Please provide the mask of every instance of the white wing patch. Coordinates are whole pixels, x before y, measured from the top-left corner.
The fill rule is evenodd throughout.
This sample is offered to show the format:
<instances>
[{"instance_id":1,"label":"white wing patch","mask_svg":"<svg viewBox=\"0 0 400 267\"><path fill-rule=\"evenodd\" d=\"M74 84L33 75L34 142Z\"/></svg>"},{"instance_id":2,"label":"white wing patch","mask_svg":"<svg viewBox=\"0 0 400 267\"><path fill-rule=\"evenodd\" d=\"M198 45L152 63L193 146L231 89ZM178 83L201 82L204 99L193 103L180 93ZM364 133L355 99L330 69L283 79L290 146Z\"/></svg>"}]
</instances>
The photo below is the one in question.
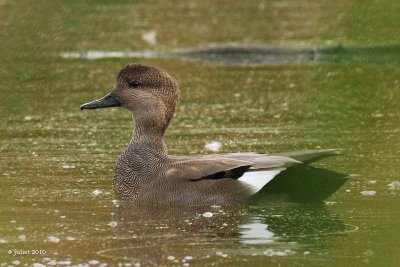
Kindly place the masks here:
<instances>
[{"instance_id":1,"label":"white wing patch","mask_svg":"<svg viewBox=\"0 0 400 267\"><path fill-rule=\"evenodd\" d=\"M260 190L277 175L284 170L286 169L284 168L281 168L277 169L269 170L251 171L247 172L243 174L244 175L237 180L248 185L254 190L254 193L256 193Z\"/></svg>"}]
</instances>

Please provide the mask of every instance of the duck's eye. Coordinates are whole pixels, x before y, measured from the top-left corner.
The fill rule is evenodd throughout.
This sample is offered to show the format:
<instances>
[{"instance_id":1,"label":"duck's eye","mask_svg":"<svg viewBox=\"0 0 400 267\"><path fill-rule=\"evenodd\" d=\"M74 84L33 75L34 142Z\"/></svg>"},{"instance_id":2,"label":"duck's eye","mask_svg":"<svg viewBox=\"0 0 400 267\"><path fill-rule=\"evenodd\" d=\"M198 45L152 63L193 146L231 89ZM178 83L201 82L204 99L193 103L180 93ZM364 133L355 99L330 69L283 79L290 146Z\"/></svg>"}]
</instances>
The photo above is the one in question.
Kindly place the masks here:
<instances>
[{"instance_id":1,"label":"duck's eye","mask_svg":"<svg viewBox=\"0 0 400 267\"><path fill-rule=\"evenodd\" d=\"M139 87L140 83L140 82L135 80L130 82L129 83L129 87L134 88L135 88Z\"/></svg>"}]
</instances>

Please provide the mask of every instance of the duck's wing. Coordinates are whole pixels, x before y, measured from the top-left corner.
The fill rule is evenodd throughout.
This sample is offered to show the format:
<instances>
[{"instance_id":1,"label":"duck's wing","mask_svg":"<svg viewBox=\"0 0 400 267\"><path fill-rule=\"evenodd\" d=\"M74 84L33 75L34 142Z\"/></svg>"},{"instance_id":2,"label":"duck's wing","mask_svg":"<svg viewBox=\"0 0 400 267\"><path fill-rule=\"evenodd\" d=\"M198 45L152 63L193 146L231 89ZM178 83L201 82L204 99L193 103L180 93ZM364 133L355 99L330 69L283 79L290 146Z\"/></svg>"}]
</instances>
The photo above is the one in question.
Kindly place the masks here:
<instances>
[{"instance_id":1,"label":"duck's wing","mask_svg":"<svg viewBox=\"0 0 400 267\"><path fill-rule=\"evenodd\" d=\"M254 163L252 169L257 169L262 168L265 160L269 161L268 157L272 156L276 156L287 157L302 163L307 164L314 162L326 157L337 155L341 153L341 149L327 149L323 150L306 150L302 151L288 152L276 154L263 154L251 152L243 153L233 153L223 154L225 157L235 159L250 161Z\"/></svg>"},{"instance_id":2,"label":"duck's wing","mask_svg":"<svg viewBox=\"0 0 400 267\"><path fill-rule=\"evenodd\" d=\"M288 157L299 161L305 164L309 164L313 162L317 161L323 158L341 154L342 150L338 149L325 149L323 150L309 150L292 152L288 152L284 153L276 154L277 155Z\"/></svg>"},{"instance_id":3,"label":"duck's wing","mask_svg":"<svg viewBox=\"0 0 400 267\"><path fill-rule=\"evenodd\" d=\"M212 179L231 178L235 179L243 175L251 166L251 162L246 161L242 160L232 159L221 157L217 157L207 158L198 157L200 158L186 158L182 160L178 160L171 164L165 172L165 176L168 178L182 178L190 180Z\"/></svg>"},{"instance_id":4,"label":"duck's wing","mask_svg":"<svg viewBox=\"0 0 400 267\"><path fill-rule=\"evenodd\" d=\"M202 181L211 183L216 180L228 178L241 183L251 190L252 194L263 195L282 195L295 202L320 201L328 197L340 187L344 183L346 179L345 175L326 170L314 168L306 165L327 156L339 154L339 150L307 150L309 151L292 152L272 155L255 153L250 152L244 153L234 153L197 156L173 157L171 163L164 174L169 178L173 178L188 179L192 181Z\"/></svg>"},{"instance_id":5,"label":"duck's wing","mask_svg":"<svg viewBox=\"0 0 400 267\"><path fill-rule=\"evenodd\" d=\"M207 160L230 159L237 160L246 161L251 163L251 170L269 169L268 168L281 166L283 160L287 166L288 163L300 163L309 164L319 160L323 158L340 154L342 150L336 149L327 149L323 150L309 150L301 151L289 152L274 154L266 154L253 152L233 153L219 154L205 155L193 157L190 156L176 157L176 160L180 161L197 159L198 160ZM290 162L290 159L295 160ZM286 158L290 158L289 160Z\"/></svg>"},{"instance_id":6,"label":"duck's wing","mask_svg":"<svg viewBox=\"0 0 400 267\"><path fill-rule=\"evenodd\" d=\"M175 160L168 168L165 172L165 176L169 178L182 178L192 180L215 179L229 178L241 180L246 178L246 173L250 172L249 169L256 170L268 170L279 173L281 171L294 164L300 163L299 161L283 156L273 156L258 154L256 158L245 157L250 160L248 160L232 157L227 154L222 155L211 155L196 157L192 157L176 158Z\"/></svg>"}]
</instances>

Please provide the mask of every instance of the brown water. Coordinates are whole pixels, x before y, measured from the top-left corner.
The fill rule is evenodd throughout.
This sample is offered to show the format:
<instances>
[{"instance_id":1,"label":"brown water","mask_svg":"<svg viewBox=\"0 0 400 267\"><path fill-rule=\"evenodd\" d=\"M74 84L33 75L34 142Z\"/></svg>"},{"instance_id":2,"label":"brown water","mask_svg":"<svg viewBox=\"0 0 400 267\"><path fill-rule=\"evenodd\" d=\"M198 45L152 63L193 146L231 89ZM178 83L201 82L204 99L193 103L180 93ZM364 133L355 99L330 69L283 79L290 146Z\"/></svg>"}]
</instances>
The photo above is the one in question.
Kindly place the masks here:
<instances>
[{"instance_id":1,"label":"brown water","mask_svg":"<svg viewBox=\"0 0 400 267\"><path fill-rule=\"evenodd\" d=\"M395 182L400 181L399 128L400 64L399 5L398 1L287 1L142 1L18 1L2 0L0 4L1 49L0 90L0 127L0 266L46 265L139 266L163 265L174 266L244 266L293 265L396 266L399 260L400 230L400 192ZM206 153L205 144L215 140L223 144L221 152L248 151L275 152L322 148L343 148L343 155L321 161L317 166L349 174L352 178L322 205L279 203L247 207L133 207L114 201L111 180L115 159L129 140L131 133L130 114L121 108L83 112L79 111L79 104L103 96L113 85L117 71L130 61L163 67L179 79L182 94L177 113L167 134L169 153L182 155ZM288 61L274 65L250 66L211 60L197 61L168 58L107 58L95 60L62 58L59 54L92 51L148 51L163 52L229 45L233 43L301 50L322 51L318 61L308 62Z\"/></svg>"}]
</instances>

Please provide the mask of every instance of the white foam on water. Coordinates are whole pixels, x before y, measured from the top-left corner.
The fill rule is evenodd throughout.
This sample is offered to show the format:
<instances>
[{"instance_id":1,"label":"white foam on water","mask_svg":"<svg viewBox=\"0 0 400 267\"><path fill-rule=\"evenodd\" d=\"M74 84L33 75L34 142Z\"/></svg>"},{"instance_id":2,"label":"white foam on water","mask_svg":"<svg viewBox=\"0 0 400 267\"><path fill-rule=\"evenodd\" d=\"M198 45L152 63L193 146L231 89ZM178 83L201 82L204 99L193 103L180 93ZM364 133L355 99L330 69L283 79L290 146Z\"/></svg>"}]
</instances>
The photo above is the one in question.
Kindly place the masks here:
<instances>
[{"instance_id":1,"label":"white foam on water","mask_svg":"<svg viewBox=\"0 0 400 267\"><path fill-rule=\"evenodd\" d=\"M49 236L48 235L47 240L53 243L58 243L60 240L61 239L55 236Z\"/></svg>"},{"instance_id":2,"label":"white foam on water","mask_svg":"<svg viewBox=\"0 0 400 267\"><path fill-rule=\"evenodd\" d=\"M368 190L364 191L359 192L364 196L374 196L376 195L376 191L371 190Z\"/></svg>"},{"instance_id":3,"label":"white foam on water","mask_svg":"<svg viewBox=\"0 0 400 267\"><path fill-rule=\"evenodd\" d=\"M400 188L400 182L398 181L393 181L393 182L387 185L390 190L399 190Z\"/></svg>"},{"instance_id":4,"label":"white foam on water","mask_svg":"<svg viewBox=\"0 0 400 267\"><path fill-rule=\"evenodd\" d=\"M201 215L204 217L209 218L213 217L213 213L210 212L206 212Z\"/></svg>"},{"instance_id":5,"label":"white foam on water","mask_svg":"<svg viewBox=\"0 0 400 267\"><path fill-rule=\"evenodd\" d=\"M157 44L157 40L156 39L157 35L157 31L155 30L151 30L151 31L143 33L142 35L142 39L148 43L149 44L153 45Z\"/></svg>"},{"instance_id":6,"label":"white foam on water","mask_svg":"<svg viewBox=\"0 0 400 267\"><path fill-rule=\"evenodd\" d=\"M217 152L222 148L222 146L221 142L216 141L212 141L212 142L206 144L205 147L206 149L210 151Z\"/></svg>"}]
</instances>

